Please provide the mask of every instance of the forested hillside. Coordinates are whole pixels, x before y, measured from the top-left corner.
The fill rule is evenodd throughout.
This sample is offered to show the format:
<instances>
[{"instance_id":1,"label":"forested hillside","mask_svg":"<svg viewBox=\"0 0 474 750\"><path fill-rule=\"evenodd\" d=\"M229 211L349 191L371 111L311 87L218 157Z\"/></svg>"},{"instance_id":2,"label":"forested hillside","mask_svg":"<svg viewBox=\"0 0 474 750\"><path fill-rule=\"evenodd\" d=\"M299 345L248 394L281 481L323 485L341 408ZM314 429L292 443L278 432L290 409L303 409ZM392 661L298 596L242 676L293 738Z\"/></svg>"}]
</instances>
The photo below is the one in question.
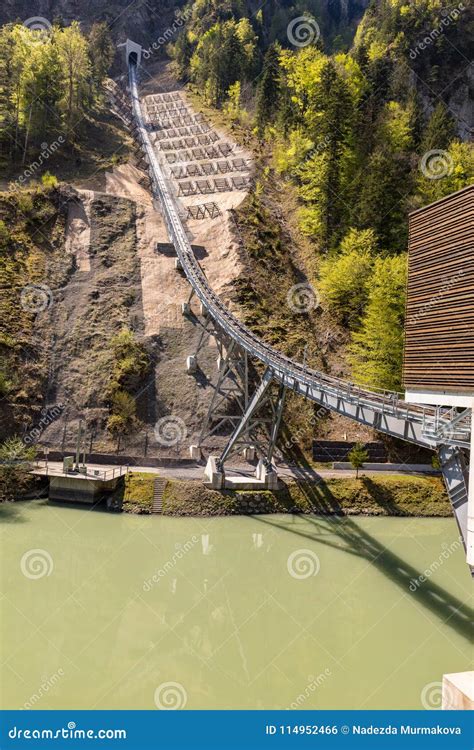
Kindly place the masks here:
<instances>
[{"instance_id":1,"label":"forested hillside","mask_svg":"<svg viewBox=\"0 0 474 750\"><path fill-rule=\"evenodd\" d=\"M299 197L299 225L312 242L314 274L319 275L319 293L336 320L353 332L349 355L355 381L392 389L400 389L408 211L468 185L473 176L473 151L467 142L474 120L469 88L469 43L473 31L472 12L462 3L454 7L440 0L384 0L370 3L354 31L353 20L362 7L349 3L345 17L334 13L334 5L320 3L268 4L259 10L241 2L192 2L189 20L170 50L181 78L194 84L208 103L227 112L230 119L253 132L261 147L272 151L271 168L295 186Z\"/></svg>"},{"instance_id":2,"label":"forested hillside","mask_svg":"<svg viewBox=\"0 0 474 750\"><path fill-rule=\"evenodd\" d=\"M358 0L270 0L262 5L254 0L198 0L189 3L149 2L146 10L76 2L73 20L65 2L50 3L53 17L41 31L27 27L24 4L10 1L6 24L0 27L0 166L3 189L8 191L0 221L0 269L11 284L23 284L17 261L20 256L27 268L36 238L28 234L45 199L61 181L95 189L93 178L129 155L119 121L111 116L103 86L106 76L125 73L124 57L116 45L130 35L144 46L142 82L152 80L157 66L171 57L173 72L201 107L239 138L256 157L256 176L253 193L235 214L250 260L248 273L235 281L239 304L247 305L247 322L274 344L297 358L307 355L308 364L371 386L400 390L406 275L407 212L467 185L473 178L473 150L469 141L473 126L469 49L473 28L472 10L462 3L451 7L446 0ZM318 305L306 316L284 308L287 286L300 278L309 283ZM12 339L4 338L0 388L4 394L11 392L16 381ZM335 363L325 359L324 335L335 352ZM40 389L45 377L42 370L34 385ZM328 320L335 330L328 335Z\"/></svg>"},{"instance_id":3,"label":"forested hillside","mask_svg":"<svg viewBox=\"0 0 474 750\"><path fill-rule=\"evenodd\" d=\"M36 170L41 174L41 166L57 153L65 155L75 150L78 157L82 145L93 151L98 122L104 110L103 80L109 69L115 54L115 46L105 23L95 23L86 35L76 20L68 27L57 24L37 31L19 23L0 26L0 162L5 176L29 166L16 180L16 188L26 184ZM27 165L29 155L37 165Z\"/></svg>"},{"instance_id":4,"label":"forested hillside","mask_svg":"<svg viewBox=\"0 0 474 750\"><path fill-rule=\"evenodd\" d=\"M76 299L68 311L63 295L78 269L75 256L67 249L68 216L70 204L77 203L77 194L65 183L74 182L77 186L84 177L91 183L96 173L114 164L125 146L116 119L111 115L102 84L115 55L115 47L105 23L95 23L86 34L77 20L68 26L58 23L36 31L20 23L10 23L0 27L0 284L2 288L0 340L0 387L2 436L24 428L52 398L52 375L55 368L53 351L64 327L74 337L73 315L91 314L91 307L80 303L77 285L71 294ZM127 261L126 250L135 243L129 238L131 221L121 221L120 210L113 205L104 212L103 225L108 210L120 236L122 268ZM113 234L104 243L108 266L114 263ZM123 295L115 278L113 310L116 318ZM77 371L85 359L80 353L77 367L72 367L64 352L65 366ZM101 247L98 230L94 254L99 259ZM85 338L87 325L78 325L81 340ZM111 404L117 395L118 387L106 397ZM64 318L51 319L52 308ZM88 343L88 366L93 346ZM111 317L107 316L108 329L112 334ZM70 346L70 354L77 349L77 343ZM108 365L102 369L107 382ZM101 354L106 349L100 341ZM129 266L129 279L134 280ZM53 299L62 303L54 306Z\"/></svg>"}]
</instances>

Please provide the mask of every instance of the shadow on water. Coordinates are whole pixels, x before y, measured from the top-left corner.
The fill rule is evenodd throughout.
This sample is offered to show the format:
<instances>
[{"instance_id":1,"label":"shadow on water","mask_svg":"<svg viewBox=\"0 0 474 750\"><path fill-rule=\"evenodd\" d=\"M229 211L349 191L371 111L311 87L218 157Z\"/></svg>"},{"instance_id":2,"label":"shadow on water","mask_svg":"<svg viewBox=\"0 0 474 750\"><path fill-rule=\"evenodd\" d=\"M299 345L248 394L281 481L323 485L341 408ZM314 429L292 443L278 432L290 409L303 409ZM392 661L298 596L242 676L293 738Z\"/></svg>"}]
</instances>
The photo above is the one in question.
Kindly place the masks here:
<instances>
[{"instance_id":1,"label":"shadow on water","mask_svg":"<svg viewBox=\"0 0 474 750\"><path fill-rule=\"evenodd\" d=\"M71 500L48 500L46 504L50 507L66 508L68 509L81 510L87 512L96 512L111 515L110 511L107 508L107 504L106 497L102 497L93 503L88 503Z\"/></svg>"},{"instance_id":2,"label":"shadow on water","mask_svg":"<svg viewBox=\"0 0 474 750\"><path fill-rule=\"evenodd\" d=\"M331 514L331 517L294 514L306 522L306 529L295 528L291 521L272 520L270 517L254 516L255 520L280 529L284 529L301 537L365 559L379 570L390 580L400 587L406 595L412 597L419 604L428 609L442 620L443 624L448 626L464 637L470 640L473 634L472 624L474 616L474 610L440 586L428 579L420 580L423 572L409 564L378 541L349 517L338 517L338 507L333 498L320 485L316 487L305 487L305 494L311 496L313 507L317 506L319 512ZM327 505L326 510L321 510L321 505ZM334 536L339 537L333 541Z\"/></svg>"},{"instance_id":3,"label":"shadow on water","mask_svg":"<svg viewBox=\"0 0 474 750\"><path fill-rule=\"evenodd\" d=\"M19 501L14 502L4 502L0 503L0 525L4 524L23 523L28 520L22 512L22 508ZM21 501L25 503L30 501Z\"/></svg>"},{"instance_id":4,"label":"shadow on water","mask_svg":"<svg viewBox=\"0 0 474 750\"><path fill-rule=\"evenodd\" d=\"M0 524L26 523L31 520L28 514L22 513L26 506L27 510L36 509L40 507L63 508L86 511L87 512L93 511L110 515L110 511L107 509L106 498L102 498L93 504L71 501L62 501L56 500L52 501L47 498L17 500L13 502L6 502L0 503Z\"/></svg>"}]
</instances>

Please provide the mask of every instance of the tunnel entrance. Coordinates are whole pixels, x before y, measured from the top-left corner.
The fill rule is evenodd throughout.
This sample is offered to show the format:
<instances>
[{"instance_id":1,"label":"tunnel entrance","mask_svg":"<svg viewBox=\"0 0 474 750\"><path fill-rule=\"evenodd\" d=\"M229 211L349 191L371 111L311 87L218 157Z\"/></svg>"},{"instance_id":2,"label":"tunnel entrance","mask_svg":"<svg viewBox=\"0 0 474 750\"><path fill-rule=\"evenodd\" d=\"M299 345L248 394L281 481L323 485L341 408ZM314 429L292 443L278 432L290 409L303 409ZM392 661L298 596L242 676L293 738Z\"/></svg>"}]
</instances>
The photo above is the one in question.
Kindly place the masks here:
<instances>
[{"instance_id":1,"label":"tunnel entrance","mask_svg":"<svg viewBox=\"0 0 474 750\"><path fill-rule=\"evenodd\" d=\"M125 55L127 66L131 65L139 67L141 63L142 52L142 48L140 44L136 43L129 39L127 39L126 43L122 46L125 46Z\"/></svg>"}]
</instances>

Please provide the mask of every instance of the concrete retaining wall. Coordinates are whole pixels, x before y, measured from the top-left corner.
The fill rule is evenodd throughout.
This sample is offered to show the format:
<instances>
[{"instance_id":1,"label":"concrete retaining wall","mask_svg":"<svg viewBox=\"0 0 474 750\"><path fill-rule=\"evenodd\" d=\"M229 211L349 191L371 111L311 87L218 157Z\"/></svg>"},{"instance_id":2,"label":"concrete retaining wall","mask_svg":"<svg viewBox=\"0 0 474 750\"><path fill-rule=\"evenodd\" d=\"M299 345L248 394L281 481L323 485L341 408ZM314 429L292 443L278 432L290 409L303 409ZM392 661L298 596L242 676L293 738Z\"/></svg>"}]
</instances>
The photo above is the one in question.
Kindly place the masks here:
<instances>
[{"instance_id":1,"label":"concrete retaining wall","mask_svg":"<svg viewBox=\"0 0 474 750\"><path fill-rule=\"evenodd\" d=\"M53 501L73 502L78 503L92 504L104 498L114 490L117 485L118 479L106 481L100 481L76 477L62 476L51 476L49 487L49 499Z\"/></svg>"}]
</instances>

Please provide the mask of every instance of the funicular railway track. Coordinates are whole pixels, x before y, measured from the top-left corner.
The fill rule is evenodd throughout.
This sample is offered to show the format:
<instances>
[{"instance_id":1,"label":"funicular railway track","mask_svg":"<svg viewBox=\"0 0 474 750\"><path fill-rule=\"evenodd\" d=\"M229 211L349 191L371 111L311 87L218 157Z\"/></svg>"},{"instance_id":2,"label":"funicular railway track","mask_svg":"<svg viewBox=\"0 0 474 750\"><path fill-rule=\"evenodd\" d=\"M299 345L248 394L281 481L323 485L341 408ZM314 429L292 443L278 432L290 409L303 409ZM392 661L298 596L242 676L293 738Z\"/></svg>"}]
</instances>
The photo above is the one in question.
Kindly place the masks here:
<instances>
[{"instance_id":1,"label":"funicular railway track","mask_svg":"<svg viewBox=\"0 0 474 750\"><path fill-rule=\"evenodd\" d=\"M145 123L138 91L137 65L129 59L129 82L134 118L141 146L148 162L153 190L159 201L169 236L174 246L182 268L195 294L218 329L249 355L264 364L266 368L263 383L277 382L282 386L333 411L355 420L378 431L414 444L440 451L443 469L443 450L446 464L455 470L454 487L458 508L453 506L460 527L464 535L467 522L467 481L464 470L460 469L458 457L470 448L470 413L459 419L459 413L447 408L407 403L396 393L374 389L370 390L314 370L287 357L263 341L230 312L209 284L199 263L196 259L181 219L177 202L170 182L157 156ZM450 497L449 482L444 471ZM461 493L465 502L458 502Z\"/></svg>"}]
</instances>

